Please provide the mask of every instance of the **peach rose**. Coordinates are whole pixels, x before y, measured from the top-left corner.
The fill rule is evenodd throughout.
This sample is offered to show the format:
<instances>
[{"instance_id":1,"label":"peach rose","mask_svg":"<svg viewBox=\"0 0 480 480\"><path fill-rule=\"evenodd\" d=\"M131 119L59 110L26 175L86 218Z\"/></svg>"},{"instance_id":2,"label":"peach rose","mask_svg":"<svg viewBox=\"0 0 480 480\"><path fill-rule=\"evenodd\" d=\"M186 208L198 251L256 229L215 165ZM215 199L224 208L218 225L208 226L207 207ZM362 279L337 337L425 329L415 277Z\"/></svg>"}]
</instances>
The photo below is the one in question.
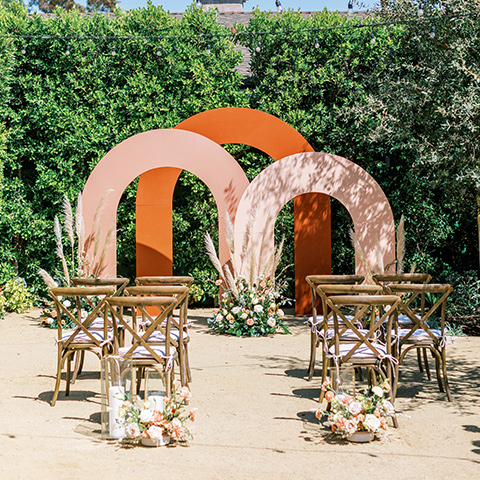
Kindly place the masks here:
<instances>
[{"instance_id":1,"label":"peach rose","mask_svg":"<svg viewBox=\"0 0 480 480\"><path fill-rule=\"evenodd\" d=\"M252 325L253 327L254 322L255 321L251 318L248 318L246 322L247 325L251 327Z\"/></svg>"},{"instance_id":2,"label":"peach rose","mask_svg":"<svg viewBox=\"0 0 480 480\"><path fill-rule=\"evenodd\" d=\"M191 393L188 387L184 386L180 388L179 392L179 396L188 402L191 400Z\"/></svg>"},{"instance_id":3,"label":"peach rose","mask_svg":"<svg viewBox=\"0 0 480 480\"><path fill-rule=\"evenodd\" d=\"M325 398L327 402L331 402L335 399L335 395L333 391L330 390L326 392L325 397Z\"/></svg>"}]
</instances>

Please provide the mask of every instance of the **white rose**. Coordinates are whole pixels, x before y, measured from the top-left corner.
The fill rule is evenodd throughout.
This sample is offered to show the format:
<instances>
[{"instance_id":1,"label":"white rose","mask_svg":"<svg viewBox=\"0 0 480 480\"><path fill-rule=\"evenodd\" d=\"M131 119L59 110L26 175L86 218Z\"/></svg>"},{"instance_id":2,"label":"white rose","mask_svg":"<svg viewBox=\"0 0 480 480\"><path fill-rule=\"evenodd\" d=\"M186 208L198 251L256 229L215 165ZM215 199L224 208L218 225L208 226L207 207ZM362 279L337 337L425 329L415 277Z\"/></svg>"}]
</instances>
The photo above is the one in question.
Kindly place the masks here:
<instances>
[{"instance_id":1,"label":"white rose","mask_svg":"<svg viewBox=\"0 0 480 480\"><path fill-rule=\"evenodd\" d=\"M353 415L358 415L362 410L362 405L361 403L357 401L352 401L348 407L348 411Z\"/></svg>"},{"instance_id":2,"label":"white rose","mask_svg":"<svg viewBox=\"0 0 480 480\"><path fill-rule=\"evenodd\" d=\"M374 386L372 389L372 393L377 396L379 397L383 397L383 390L382 388L378 386Z\"/></svg>"},{"instance_id":3,"label":"white rose","mask_svg":"<svg viewBox=\"0 0 480 480\"><path fill-rule=\"evenodd\" d=\"M153 411L149 410L142 410L140 414L140 415L139 419L141 423L145 424L149 423L152 419L153 415Z\"/></svg>"},{"instance_id":4,"label":"white rose","mask_svg":"<svg viewBox=\"0 0 480 480\"><path fill-rule=\"evenodd\" d=\"M161 439L164 433L163 428L154 425L150 427L149 427L147 431L149 435L152 440L157 440Z\"/></svg>"},{"instance_id":5,"label":"white rose","mask_svg":"<svg viewBox=\"0 0 480 480\"><path fill-rule=\"evenodd\" d=\"M177 427L181 427L182 425L181 421L177 418L174 418L171 422L171 423L174 428Z\"/></svg>"},{"instance_id":6,"label":"white rose","mask_svg":"<svg viewBox=\"0 0 480 480\"><path fill-rule=\"evenodd\" d=\"M65 300L63 303L63 305L67 308L69 308L71 306L71 302L69 300Z\"/></svg>"},{"instance_id":7,"label":"white rose","mask_svg":"<svg viewBox=\"0 0 480 480\"><path fill-rule=\"evenodd\" d=\"M241 316L242 319L246 319L248 318L248 314L244 312L243 312Z\"/></svg>"},{"instance_id":8,"label":"white rose","mask_svg":"<svg viewBox=\"0 0 480 480\"><path fill-rule=\"evenodd\" d=\"M138 424L136 423L129 423L125 428L126 435L131 438L135 438L139 436L140 436L140 429Z\"/></svg>"},{"instance_id":9,"label":"white rose","mask_svg":"<svg viewBox=\"0 0 480 480\"><path fill-rule=\"evenodd\" d=\"M254 307L254 311L257 313L262 313L263 311L263 306L259 304L256 304Z\"/></svg>"},{"instance_id":10,"label":"white rose","mask_svg":"<svg viewBox=\"0 0 480 480\"><path fill-rule=\"evenodd\" d=\"M363 424L368 431L375 432L379 430L381 425L380 422L379 418L372 414L367 414L363 423Z\"/></svg>"},{"instance_id":11,"label":"white rose","mask_svg":"<svg viewBox=\"0 0 480 480\"><path fill-rule=\"evenodd\" d=\"M259 301L256 297L252 299L253 306L254 305L256 305L260 302Z\"/></svg>"},{"instance_id":12,"label":"white rose","mask_svg":"<svg viewBox=\"0 0 480 480\"><path fill-rule=\"evenodd\" d=\"M237 315L239 312L240 314L241 308L238 306L236 306L232 308L231 312L235 315Z\"/></svg>"},{"instance_id":13,"label":"white rose","mask_svg":"<svg viewBox=\"0 0 480 480\"><path fill-rule=\"evenodd\" d=\"M277 315L281 318L283 318L285 314L284 314L283 310L279 308L277 311Z\"/></svg>"},{"instance_id":14,"label":"white rose","mask_svg":"<svg viewBox=\"0 0 480 480\"><path fill-rule=\"evenodd\" d=\"M215 319L217 322L221 322L223 320L223 316L220 314L218 314L215 318Z\"/></svg>"},{"instance_id":15,"label":"white rose","mask_svg":"<svg viewBox=\"0 0 480 480\"><path fill-rule=\"evenodd\" d=\"M395 414L395 410L393 405L390 401L386 400L385 399L382 403L383 407L385 410L386 414L390 416Z\"/></svg>"},{"instance_id":16,"label":"white rose","mask_svg":"<svg viewBox=\"0 0 480 480\"><path fill-rule=\"evenodd\" d=\"M273 317L269 317L267 321L267 323L271 328L275 327L276 323L275 319Z\"/></svg>"}]
</instances>

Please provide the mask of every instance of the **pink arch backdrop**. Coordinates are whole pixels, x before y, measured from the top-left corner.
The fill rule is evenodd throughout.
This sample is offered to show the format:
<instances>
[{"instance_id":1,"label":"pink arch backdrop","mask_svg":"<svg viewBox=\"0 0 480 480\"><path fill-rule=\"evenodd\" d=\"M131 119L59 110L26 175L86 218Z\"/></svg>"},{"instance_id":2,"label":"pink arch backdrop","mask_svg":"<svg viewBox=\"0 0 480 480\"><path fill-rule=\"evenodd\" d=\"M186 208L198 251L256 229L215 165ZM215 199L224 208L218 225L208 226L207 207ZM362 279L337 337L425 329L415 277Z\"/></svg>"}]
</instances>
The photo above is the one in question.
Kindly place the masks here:
<instances>
[{"instance_id":1,"label":"pink arch backdrop","mask_svg":"<svg viewBox=\"0 0 480 480\"><path fill-rule=\"evenodd\" d=\"M226 107L206 111L188 118L174 128L196 132L220 144L236 143L255 147L276 160L295 153L313 151L313 149L301 134L288 124L270 114L249 108ZM173 244L172 233L172 198L175 185L181 172L181 168L164 168L149 171L141 175L137 191L136 217L137 259L137 275L172 275ZM311 310L311 297L309 287L305 280L305 276L314 272L318 274L327 274L331 272L331 248L330 197L322 194L307 194L296 198L294 202L295 262L295 293L297 314L308 314ZM152 216L158 220L156 224L151 221Z\"/></svg>"},{"instance_id":2,"label":"pink arch backdrop","mask_svg":"<svg viewBox=\"0 0 480 480\"><path fill-rule=\"evenodd\" d=\"M116 214L119 201L124 190L135 178L147 171L161 167L176 167L187 170L199 177L210 189L216 201L219 214L220 258L224 264L230 258L225 239L225 217L227 212L234 221L239 200L249 183L241 167L232 156L216 143L198 134L182 130L166 129L164 130L154 130L135 135L122 142L107 153L95 167L87 181L82 195L86 232L91 232L94 215L103 193L110 190L105 209L102 214L101 223L105 227L103 233L104 237L109 225L116 221ZM116 275L116 239L115 237L107 253L105 276ZM148 220L153 225L157 222L157 218L153 217ZM160 191L163 187L161 183L155 187Z\"/></svg>"},{"instance_id":3,"label":"pink arch backdrop","mask_svg":"<svg viewBox=\"0 0 480 480\"><path fill-rule=\"evenodd\" d=\"M242 269L241 247L252 213L255 212L255 223L252 234L253 245L259 262L265 261L274 249L274 228L276 218L282 207L290 200L299 195L312 192L324 193L340 201L347 209L353 220L355 233L371 265L376 265L376 250L378 245L384 257L383 261L385 265L393 261L395 257L395 231L393 215L388 200L379 185L365 170L345 158L324 153L310 152L288 156L282 159L263 170L253 181L245 191L239 204L235 224L236 263ZM361 262L356 258L356 273L363 273ZM266 266L260 263L260 272Z\"/></svg>"}]
</instances>

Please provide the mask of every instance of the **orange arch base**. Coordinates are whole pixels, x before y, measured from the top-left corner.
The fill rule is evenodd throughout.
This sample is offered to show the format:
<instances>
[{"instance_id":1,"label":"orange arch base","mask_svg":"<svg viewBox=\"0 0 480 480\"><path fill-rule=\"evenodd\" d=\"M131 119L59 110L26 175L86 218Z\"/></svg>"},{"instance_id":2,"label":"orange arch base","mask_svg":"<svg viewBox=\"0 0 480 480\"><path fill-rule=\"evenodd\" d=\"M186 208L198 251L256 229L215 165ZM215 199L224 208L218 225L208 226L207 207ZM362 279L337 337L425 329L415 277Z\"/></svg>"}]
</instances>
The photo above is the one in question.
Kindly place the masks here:
<instances>
[{"instance_id":1,"label":"orange arch base","mask_svg":"<svg viewBox=\"0 0 480 480\"><path fill-rule=\"evenodd\" d=\"M186 130L203 135L220 145L230 143L249 145L262 151L276 160L296 153L313 152L312 147L295 129L276 117L261 111L244 108L220 108L195 115L177 125L176 129ZM172 228L172 197L174 187L182 170L173 168L163 168L148 171L141 175L137 191L136 215L137 275L171 275L173 255ZM322 194L306 194L295 198L294 203L295 259L295 279L296 315L308 314L311 310L311 299L305 276L311 274L331 274L331 246L330 197Z\"/></svg>"}]
</instances>

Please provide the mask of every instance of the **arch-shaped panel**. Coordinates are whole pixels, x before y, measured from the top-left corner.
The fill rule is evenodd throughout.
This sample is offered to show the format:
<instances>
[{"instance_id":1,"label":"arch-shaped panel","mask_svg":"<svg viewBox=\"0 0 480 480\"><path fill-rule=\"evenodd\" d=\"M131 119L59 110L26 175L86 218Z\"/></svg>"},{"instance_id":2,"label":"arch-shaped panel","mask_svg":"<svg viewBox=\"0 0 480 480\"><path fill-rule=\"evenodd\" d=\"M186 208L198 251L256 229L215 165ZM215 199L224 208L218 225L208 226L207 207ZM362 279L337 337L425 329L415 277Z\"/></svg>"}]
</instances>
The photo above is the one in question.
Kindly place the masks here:
<instances>
[{"instance_id":1,"label":"arch-shaped panel","mask_svg":"<svg viewBox=\"0 0 480 480\"><path fill-rule=\"evenodd\" d=\"M356 164L342 157L323 153L314 152L291 155L276 162L262 171L247 188L239 204L235 224L235 245L242 245L243 237L252 214L255 212L255 225L251 234L257 257L264 261L274 249L274 228L276 218L282 207L291 199L303 194L313 192L324 193L339 200L347 209L353 220L356 235L371 265L376 265L376 249L378 244L384 256L384 265L392 262L395 257L395 232L393 215L388 200L377 182L364 170ZM236 248L236 261L242 270L241 248ZM356 258L356 272L362 273L362 265ZM261 264L260 271L266 266Z\"/></svg>"},{"instance_id":2,"label":"arch-shaped panel","mask_svg":"<svg viewBox=\"0 0 480 480\"><path fill-rule=\"evenodd\" d=\"M273 115L257 110L247 108L227 107L202 112L189 118L178 124L175 128L194 132L202 135L221 145L229 143L244 144L257 148L276 160L292 154L304 152L314 152L312 148L302 135L289 125ZM181 170L177 169L163 169L149 171L142 175L138 186L136 210L137 217L137 275L171 274L173 253L172 230L172 193ZM294 199L295 213L294 219L295 241L296 312L301 315L311 311L311 299L308 285L304 280L306 275L313 273L326 274L331 272L331 245L330 198L326 195L308 194ZM153 212L160 219L163 235L156 235L157 227L149 220ZM156 189L155 185L161 182L166 187L161 190ZM151 248L147 250L143 247L147 242Z\"/></svg>"},{"instance_id":3,"label":"arch-shaped panel","mask_svg":"<svg viewBox=\"0 0 480 480\"><path fill-rule=\"evenodd\" d=\"M220 259L224 262L228 261L229 255L225 240L225 224L224 219L227 211L231 218L235 218L238 203L249 182L242 169L233 157L217 144L201 135L183 130L159 129L138 134L122 142L107 153L95 167L86 183L82 196L86 231L91 231L95 211L104 192L111 190L105 209L102 214L101 224L107 226L116 221L116 213L121 195L130 182L141 174L161 167L185 169L199 177L210 189L216 201L219 213ZM116 243L115 238L107 253L107 264L106 275L116 275ZM161 219L149 217L150 224L161 223ZM165 187L161 181L153 186L159 191Z\"/></svg>"}]
</instances>

